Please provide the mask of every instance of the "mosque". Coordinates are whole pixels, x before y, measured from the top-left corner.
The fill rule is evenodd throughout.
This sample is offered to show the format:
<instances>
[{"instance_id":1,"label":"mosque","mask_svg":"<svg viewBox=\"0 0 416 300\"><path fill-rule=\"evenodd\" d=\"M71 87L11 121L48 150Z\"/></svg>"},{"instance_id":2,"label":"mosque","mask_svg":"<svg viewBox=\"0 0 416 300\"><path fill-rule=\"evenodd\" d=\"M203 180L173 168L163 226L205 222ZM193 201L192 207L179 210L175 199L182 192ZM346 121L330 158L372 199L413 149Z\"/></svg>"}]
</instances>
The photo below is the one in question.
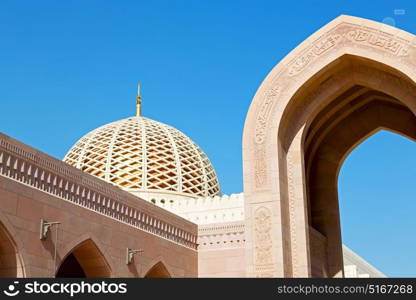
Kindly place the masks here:
<instances>
[{"instance_id":1,"label":"mosque","mask_svg":"<svg viewBox=\"0 0 416 300\"><path fill-rule=\"evenodd\" d=\"M134 116L104 125L86 134L70 148L62 162L4 134L0 137L0 276L9 277L386 277L382 273L344 245L341 238L336 178L343 160L362 141L382 128L401 134L412 139L416 139L416 70L416 40L414 35L377 22L349 16L340 16L326 25L298 46L271 71L257 91L247 114L243 137L244 192L223 196L215 169L202 149L185 134L171 126L142 116L140 86L136 102L136 112Z\"/></svg>"}]
</instances>

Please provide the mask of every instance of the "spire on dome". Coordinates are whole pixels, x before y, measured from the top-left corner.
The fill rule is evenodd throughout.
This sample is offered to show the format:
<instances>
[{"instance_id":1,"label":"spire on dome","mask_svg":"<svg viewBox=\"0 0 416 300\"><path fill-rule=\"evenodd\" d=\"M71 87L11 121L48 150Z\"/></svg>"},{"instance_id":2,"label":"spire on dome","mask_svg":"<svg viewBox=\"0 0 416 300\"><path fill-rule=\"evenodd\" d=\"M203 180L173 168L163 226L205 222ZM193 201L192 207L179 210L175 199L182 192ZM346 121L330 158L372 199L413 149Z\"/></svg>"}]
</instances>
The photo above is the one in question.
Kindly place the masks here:
<instances>
[{"instance_id":1,"label":"spire on dome","mask_svg":"<svg viewBox=\"0 0 416 300\"><path fill-rule=\"evenodd\" d=\"M140 96L141 83L138 83L138 92L136 100L136 116L141 116L141 94Z\"/></svg>"}]
</instances>

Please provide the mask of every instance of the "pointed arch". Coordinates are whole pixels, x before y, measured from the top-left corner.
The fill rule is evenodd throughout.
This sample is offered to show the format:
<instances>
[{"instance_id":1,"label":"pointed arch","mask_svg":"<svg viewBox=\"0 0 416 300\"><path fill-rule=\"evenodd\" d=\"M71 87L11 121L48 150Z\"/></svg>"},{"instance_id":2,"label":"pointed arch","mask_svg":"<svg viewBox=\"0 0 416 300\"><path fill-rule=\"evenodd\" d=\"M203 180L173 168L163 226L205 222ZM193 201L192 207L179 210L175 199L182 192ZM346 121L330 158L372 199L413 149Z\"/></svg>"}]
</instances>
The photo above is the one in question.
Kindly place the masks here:
<instances>
[{"instance_id":1,"label":"pointed arch","mask_svg":"<svg viewBox=\"0 0 416 300\"><path fill-rule=\"evenodd\" d=\"M340 164L351 149L377 128L386 128L412 138L415 134L416 92L416 72L413 66L416 61L416 48L412 43L414 35L377 22L349 16L340 16L316 32L285 57L267 76L254 96L245 123L243 138L244 192L247 215L247 267L249 276L305 277L314 276L338 277L343 275L342 264L342 253L336 183ZM260 204L273 211L273 226L269 229L273 237L271 250L263 249L256 239L261 220L256 220L254 213Z\"/></svg>"},{"instance_id":2,"label":"pointed arch","mask_svg":"<svg viewBox=\"0 0 416 300\"><path fill-rule=\"evenodd\" d=\"M19 237L6 217L1 211L0 214L0 277L9 277L14 278L27 277L28 275L27 271L25 267L24 258L25 254L23 250L23 246L21 241L20 241Z\"/></svg>"},{"instance_id":3,"label":"pointed arch","mask_svg":"<svg viewBox=\"0 0 416 300\"><path fill-rule=\"evenodd\" d=\"M0 277L10 277L15 278L20 277L24 277L25 273L23 264L15 242L4 225L0 221Z\"/></svg>"},{"instance_id":4,"label":"pointed arch","mask_svg":"<svg viewBox=\"0 0 416 300\"><path fill-rule=\"evenodd\" d=\"M173 277L173 273L171 273L168 269L166 264L163 259L164 258L158 257L154 259L148 264L147 272L146 270L144 277L147 278L171 278Z\"/></svg>"},{"instance_id":5,"label":"pointed arch","mask_svg":"<svg viewBox=\"0 0 416 300\"><path fill-rule=\"evenodd\" d=\"M86 234L68 244L62 253L65 253L56 272L56 277L94 277L107 278L112 276L112 268L110 262L110 257L104 250L103 245L91 234Z\"/></svg>"},{"instance_id":6,"label":"pointed arch","mask_svg":"<svg viewBox=\"0 0 416 300\"><path fill-rule=\"evenodd\" d=\"M348 112L343 112L343 106L339 107L334 117L328 117L332 115L330 111L325 109L316 116L308 129L304 131L304 139L300 146L303 152L304 169L303 170L304 199L310 226L319 232L325 237L326 251L315 252L310 256L311 270L311 275L318 276L342 274L342 239L340 231L338 196L338 178L341 167L346 157L361 143L376 132L382 129L391 131L415 141L416 137L416 117L411 111L394 99L384 98L378 93L375 99L360 98L357 103L363 104L356 110L353 103L348 102ZM317 268L317 260L327 261L323 264L318 262L326 272L315 272L313 267ZM327 120L322 120L323 115L328 116ZM310 243L314 242L309 235Z\"/></svg>"}]
</instances>

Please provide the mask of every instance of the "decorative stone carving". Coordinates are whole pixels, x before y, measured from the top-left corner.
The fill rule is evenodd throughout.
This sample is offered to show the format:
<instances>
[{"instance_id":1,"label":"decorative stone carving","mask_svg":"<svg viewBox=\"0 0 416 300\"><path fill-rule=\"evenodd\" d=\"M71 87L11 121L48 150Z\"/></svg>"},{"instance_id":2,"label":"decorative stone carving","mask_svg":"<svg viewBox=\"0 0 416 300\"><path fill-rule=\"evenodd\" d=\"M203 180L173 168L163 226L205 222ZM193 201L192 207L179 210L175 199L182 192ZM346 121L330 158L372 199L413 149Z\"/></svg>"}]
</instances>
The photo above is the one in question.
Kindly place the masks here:
<instances>
[{"instance_id":1,"label":"decorative stone carving","mask_svg":"<svg viewBox=\"0 0 416 300\"><path fill-rule=\"evenodd\" d=\"M379 33L361 28L354 28L349 31L345 34L345 38L352 42L369 45L369 46L381 48L384 50L386 50L392 54L399 56L407 56L409 52L407 45L408 41L403 41L396 38L393 38L389 35L385 33Z\"/></svg>"},{"instance_id":2,"label":"decorative stone carving","mask_svg":"<svg viewBox=\"0 0 416 300\"><path fill-rule=\"evenodd\" d=\"M271 222L271 213L269 209L264 207L261 207L256 210L254 217L254 223L255 221L254 229L255 251L255 262L256 266L265 266L273 264L272 249Z\"/></svg>"},{"instance_id":3,"label":"decorative stone carving","mask_svg":"<svg viewBox=\"0 0 416 300\"><path fill-rule=\"evenodd\" d=\"M280 82L287 82L286 76L291 77L297 75L310 65L310 63L339 44L348 43L353 43L377 48L397 56L408 56L410 42L406 40L395 37L387 33L373 30L368 28L353 24L347 23L341 23L330 31L314 42L290 62L286 68L286 73L284 70L279 73L278 78ZM271 86L265 93L256 118L254 138L257 145L262 145L265 140L268 121L274 104L281 92L281 86ZM256 160L254 173L255 179L255 187L260 189L267 181L267 167L265 153L265 149L260 148L256 148L255 153Z\"/></svg>"},{"instance_id":4,"label":"decorative stone carving","mask_svg":"<svg viewBox=\"0 0 416 300\"><path fill-rule=\"evenodd\" d=\"M197 231L196 226L178 226L171 221L170 217L161 212L157 215L149 210L149 204L143 200L139 203L136 197L124 192L122 199L117 199L116 193L120 194L117 188L92 177L62 162L39 153L37 154L31 149L27 150L18 142L0 134L0 176L6 177L56 197L100 214L128 225L164 238L170 241L195 250L197 249Z\"/></svg>"},{"instance_id":5,"label":"decorative stone carving","mask_svg":"<svg viewBox=\"0 0 416 300\"><path fill-rule=\"evenodd\" d=\"M281 138L277 136L281 120L285 115L285 109L291 109L287 105L298 90L315 75L344 55L355 55L391 66L412 79L415 75L413 67L416 61L416 44L412 35L376 22L348 16L341 16L317 32L286 57L267 77L253 100L245 128L249 128L244 135L244 160L252 163L245 165L245 176L251 176L245 180L249 185L245 187L247 195L246 209L253 211L250 220L252 235L248 235L249 252L253 255L252 265L247 269L253 272L252 276L276 275L281 276L289 275L302 276L311 272L308 268L310 262L304 259L304 252L310 250L308 238L303 235L305 223L300 222L302 210L298 205L298 201L303 199L299 189L300 174L298 168L298 152L293 153L293 158L289 155L284 162L280 150L287 151L301 124L285 120ZM286 223L280 225L289 226L288 230L274 233L273 239L277 242L276 247L287 247L283 249L276 249L262 241L266 233L267 224L281 223L280 216L268 215L265 206L256 210L259 201L265 199L265 203L273 201L280 206L284 197L288 197L288 207L280 207ZM316 108L308 100L316 97L323 91L328 94L334 92L327 87L336 90L337 86L327 86L327 81L333 81L337 73L333 73L331 77L325 78L315 90L301 92L305 98L295 104L296 112L308 114ZM397 84L396 86L407 85L401 76L394 77L395 72L391 72L388 79L378 80L372 76L370 84L377 84L384 81ZM361 63L348 65L357 77L352 79L350 74L341 74L349 77L343 83L347 85L357 78L357 84L361 82L361 77L364 73L354 68L361 68ZM410 103L416 94L413 87L399 89L401 93ZM274 258L275 250L283 252L290 248L290 252L285 256L291 263L286 263ZM270 161L278 164L278 174L271 174ZM288 183L287 196L282 190L280 184ZM332 66L335 72L338 67L335 62ZM287 173L280 166L285 164ZM322 251L321 246L317 246L317 251ZM327 273L320 267L319 272ZM333 275L327 265L329 275ZM412 111L416 110L415 106L411 106ZM381 87L386 90L391 87ZM298 146L296 150L303 151ZM314 272L317 266L313 264ZM266 249L273 249L269 253ZM281 148L277 149L277 143Z\"/></svg>"},{"instance_id":6,"label":"decorative stone carving","mask_svg":"<svg viewBox=\"0 0 416 300\"><path fill-rule=\"evenodd\" d=\"M293 76L299 73L314 59L333 47L341 41L342 37L340 34L330 34L330 35L321 39L316 42L303 54L297 57L291 65L288 70L289 76Z\"/></svg>"},{"instance_id":7,"label":"decorative stone carving","mask_svg":"<svg viewBox=\"0 0 416 300\"><path fill-rule=\"evenodd\" d=\"M276 100L280 95L281 89L279 86L275 86L266 91L265 96L264 95L265 100L259 111L256 121L255 132L255 143L258 145L255 150L255 155L256 159L255 164L255 185L259 188L267 183L267 178L266 150L263 144L265 140L267 122L273 105Z\"/></svg>"},{"instance_id":8,"label":"decorative stone carving","mask_svg":"<svg viewBox=\"0 0 416 300\"><path fill-rule=\"evenodd\" d=\"M245 244L245 224L243 220L239 222L220 223L212 224L208 224L199 226L198 231L198 238L197 242L198 246L198 250L215 249L224 249L243 248Z\"/></svg>"},{"instance_id":9,"label":"decorative stone carving","mask_svg":"<svg viewBox=\"0 0 416 300\"><path fill-rule=\"evenodd\" d=\"M295 192L294 173L293 152L289 150L289 152L287 155L287 167L288 189L288 195L290 226L291 255L292 259L292 277L298 277L298 270L297 247L296 225L295 206Z\"/></svg>"},{"instance_id":10,"label":"decorative stone carving","mask_svg":"<svg viewBox=\"0 0 416 300\"><path fill-rule=\"evenodd\" d=\"M293 76L296 75L305 69L311 62L324 53L338 44L345 42L352 42L357 44L361 44L385 50L394 55L401 56L407 56L409 52L408 45L411 42L393 37L389 34L368 29L356 25L348 24L340 24L325 36L315 42L291 62L288 69L289 76Z\"/></svg>"},{"instance_id":11,"label":"decorative stone carving","mask_svg":"<svg viewBox=\"0 0 416 300\"><path fill-rule=\"evenodd\" d=\"M261 107L257 116L256 122L255 133L255 141L257 144L261 144L264 142L265 138L266 128L268 117L269 115L274 102L278 97L280 93L281 89L280 87L273 87L266 91L264 99L265 99Z\"/></svg>"},{"instance_id":12,"label":"decorative stone carving","mask_svg":"<svg viewBox=\"0 0 416 300\"><path fill-rule=\"evenodd\" d=\"M266 150L264 146L261 146L255 150L256 161L255 162L255 186L258 188L266 184L267 179L267 175L266 154Z\"/></svg>"}]
</instances>

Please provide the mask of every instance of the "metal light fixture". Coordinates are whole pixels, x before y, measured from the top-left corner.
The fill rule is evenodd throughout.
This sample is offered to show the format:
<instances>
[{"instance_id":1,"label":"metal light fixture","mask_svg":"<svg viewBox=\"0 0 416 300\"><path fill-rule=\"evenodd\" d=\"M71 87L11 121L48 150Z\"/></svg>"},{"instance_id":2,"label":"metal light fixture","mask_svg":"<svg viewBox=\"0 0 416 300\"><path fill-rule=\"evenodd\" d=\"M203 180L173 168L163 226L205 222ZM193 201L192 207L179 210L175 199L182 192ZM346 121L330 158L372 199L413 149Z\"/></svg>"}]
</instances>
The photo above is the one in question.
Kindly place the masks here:
<instances>
[{"instance_id":1,"label":"metal light fixture","mask_svg":"<svg viewBox=\"0 0 416 300\"><path fill-rule=\"evenodd\" d=\"M128 248L126 250L126 263L127 265L131 264L133 260L134 254L138 253L142 253L145 251L143 250L136 250Z\"/></svg>"},{"instance_id":2,"label":"metal light fixture","mask_svg":"<svg viewBox=\"0 0 416 300\"><path fill-rule=\"evenodd\" d=\"M49 222L43 219L41 219L40 224L40 240L45 240L49 231L50 227L57 224L60 224L60 222Z\"/></svg>"}]
</instances>

